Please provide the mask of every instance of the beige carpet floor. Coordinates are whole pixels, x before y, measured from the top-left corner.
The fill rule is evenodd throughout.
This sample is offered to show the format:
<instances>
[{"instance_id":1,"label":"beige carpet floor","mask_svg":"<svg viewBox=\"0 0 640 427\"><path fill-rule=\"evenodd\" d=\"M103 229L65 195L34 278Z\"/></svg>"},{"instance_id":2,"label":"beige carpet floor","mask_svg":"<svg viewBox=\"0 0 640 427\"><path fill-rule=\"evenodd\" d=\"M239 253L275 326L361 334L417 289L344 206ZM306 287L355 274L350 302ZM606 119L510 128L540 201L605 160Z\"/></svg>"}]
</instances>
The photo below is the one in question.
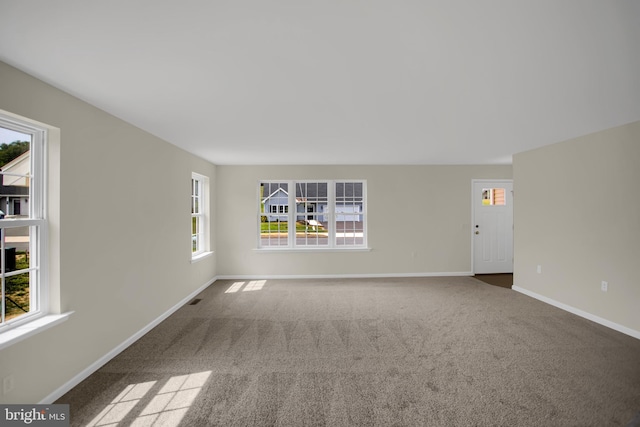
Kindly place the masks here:
<instances>
[{"instance_id":1,"label":"beige carpet floor","mask_svg":"<svg viewBox=\"0 0 640 427\"><path fill-rule=\"evenodd\" d=\"M435 278L316 280L218 281L198 296L198 301L181 309L56 402L71 404L71 425L233 426L626 426L640 413L640 341L507 289L485 284L471 277Z\"/></svg>"}]
</instances>

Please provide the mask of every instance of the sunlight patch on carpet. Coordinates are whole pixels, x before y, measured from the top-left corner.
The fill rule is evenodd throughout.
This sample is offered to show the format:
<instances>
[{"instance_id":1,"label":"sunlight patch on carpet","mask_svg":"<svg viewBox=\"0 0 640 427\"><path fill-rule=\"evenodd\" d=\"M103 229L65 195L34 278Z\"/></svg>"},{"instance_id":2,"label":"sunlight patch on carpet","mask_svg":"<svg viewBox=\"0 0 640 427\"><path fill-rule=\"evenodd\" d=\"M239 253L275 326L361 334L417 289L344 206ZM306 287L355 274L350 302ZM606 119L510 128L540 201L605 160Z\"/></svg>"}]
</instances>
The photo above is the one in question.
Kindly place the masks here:
<instances>
[{"instance_id":1,"label":"sunlight patch on carpet","mask_svg":"<svg viewBox=\"0 0 640 427\"><path fill-rule=\"evenodd\" d=\"M178 426L193 403L211 374L211 370L192 374L170 377L139 413L135 419L130 421L130 426L155 425L160 425L168 427ZM156 380L147 382L129 385L87 425L96 427L111 426L116 426L126 418L145 399L154 388L158 388Z\"/></svg>"},{"instance_id":2,"label":"sunlight patch on carpet","mask_svg":"<svg viewBox=\"0 0 640 427\"><path fill-rule=\"evenodd\" d=\"M265 280L255 280L247 282L235 282L224 292L226 293L235 293L241 290L244 292L253 291L257 291L263 289L263 288L267 281ZM242 288L246 283L246 285L243 290Z\"/></svg>"},{"instance_id":3,"label":"sunlight patch on carpet","mask_svg":"<svg viewBox=\"0 0 640 427\"><path fill-rule=\"evenodd\" d=\"M235 282L224 292L227 293L235 293L239 291L245 283L246 282Z\"/></svg>"},{"instance_id":4,"label":"sunlight patch on carpet","mask_svg":"<svg viewBox=\"0 0 640 427\"><path fill-rule=\"evenodd\" d=\"M265 284L267 280L259 280L257 281L250 281L244 289L243 292L261 290Z\"/></svg>"}]
</instances>

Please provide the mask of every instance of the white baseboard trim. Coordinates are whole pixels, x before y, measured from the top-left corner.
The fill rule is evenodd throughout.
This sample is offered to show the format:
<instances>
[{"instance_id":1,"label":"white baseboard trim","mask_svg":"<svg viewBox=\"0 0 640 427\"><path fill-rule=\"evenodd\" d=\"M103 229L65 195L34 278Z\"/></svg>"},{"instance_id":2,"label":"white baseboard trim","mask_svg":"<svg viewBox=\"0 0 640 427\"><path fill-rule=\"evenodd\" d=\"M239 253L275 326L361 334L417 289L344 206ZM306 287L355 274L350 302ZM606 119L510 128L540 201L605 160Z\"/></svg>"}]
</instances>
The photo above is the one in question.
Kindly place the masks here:
<instances>
[{"instance_id":1,"label":"white baseboard trim","mask_svg":"<svg viewBox=\"0 0 640 427\"><path fill-rule=\"evenodd\" d=\"M310 275L221 275L217 276L217 279L222 280L265 280L288 279L335 279L358 278L398 278L421 277L436 277L459 276L473 276L473 272L432 272L430 273L392 273L370 274L332 274Z\"/></svg>"},{"instance_id":2,"label":"white baseboard trim","mask_svg":"<svg viewBox=\"0 0 640 427\"><path fill-rule=\"evenodd\" d=\"M630 336L640 340L640 332L600 317L560 302L520 287L514 285L511 289L556 307L594 322Z\"/></svg>"},{"instance_id":3,"label":"white baseboard trim","mask_svg":"<svg viewBox=\"0 0 640 427\"><path fill-rule=\"evenodd\" d=\"M41 404L51 404L73 388L127 348L144 335L176 311L189 302L196 296L216 281L218 277L215 277L191 293L164 313L116 347L86 368L60 387L39 402Z\"/></svg>"}]
</instances>

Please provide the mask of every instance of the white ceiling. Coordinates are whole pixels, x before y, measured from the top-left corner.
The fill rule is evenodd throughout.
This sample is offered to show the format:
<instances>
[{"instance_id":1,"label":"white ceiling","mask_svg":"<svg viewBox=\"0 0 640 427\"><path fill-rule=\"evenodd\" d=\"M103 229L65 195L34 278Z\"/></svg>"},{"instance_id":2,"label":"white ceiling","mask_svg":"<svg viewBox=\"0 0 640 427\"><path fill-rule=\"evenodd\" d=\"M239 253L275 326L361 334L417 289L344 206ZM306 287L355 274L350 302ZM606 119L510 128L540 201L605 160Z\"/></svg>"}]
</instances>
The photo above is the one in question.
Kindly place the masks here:
<instances>
[{"instance_id":1,"label":"white ceiling","mask_svg":"<svg viewBox=\"0 0 640 427\"><path fill-rule=\"evenodd\" d=\"M184 149L218 164L509 164L512 154L640 119L640 2L636 0L241 0L74 0L0 0L0 59Z\"/></svg>"}]
</instances>

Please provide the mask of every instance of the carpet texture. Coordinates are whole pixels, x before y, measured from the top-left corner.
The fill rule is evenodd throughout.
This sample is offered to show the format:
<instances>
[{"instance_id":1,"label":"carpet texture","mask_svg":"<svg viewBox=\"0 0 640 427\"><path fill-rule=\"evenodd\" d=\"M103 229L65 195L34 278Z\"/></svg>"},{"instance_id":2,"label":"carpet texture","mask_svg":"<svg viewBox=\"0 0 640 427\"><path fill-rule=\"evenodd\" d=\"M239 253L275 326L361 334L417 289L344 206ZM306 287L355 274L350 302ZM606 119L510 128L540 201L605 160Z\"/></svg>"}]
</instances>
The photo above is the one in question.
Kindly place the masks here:
<instances>
[{"instance_id":1,"label":"carpet texture","mask_svg":"<svg viewBox=\"0 0 640 427\"><path fill-rule=\"evenodd\" d=\"M488 285L470 277L432 278L316 280L218 281L198 296L199 302L182 308L56 402L70 404L72 425L251 426L625 426L640 412L640 341L507 289Z\"/></svg>"}]
</instances>

